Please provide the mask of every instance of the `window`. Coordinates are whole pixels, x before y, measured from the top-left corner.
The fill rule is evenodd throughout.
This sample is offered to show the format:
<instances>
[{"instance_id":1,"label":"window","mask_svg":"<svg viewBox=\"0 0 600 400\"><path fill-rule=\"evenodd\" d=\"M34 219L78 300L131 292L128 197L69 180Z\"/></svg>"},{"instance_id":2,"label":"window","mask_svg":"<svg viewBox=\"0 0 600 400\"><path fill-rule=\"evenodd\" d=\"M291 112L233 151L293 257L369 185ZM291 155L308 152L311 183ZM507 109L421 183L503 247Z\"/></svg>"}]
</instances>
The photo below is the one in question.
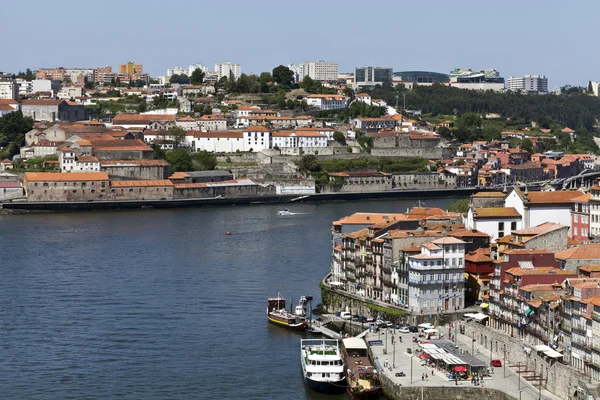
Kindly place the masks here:
<instances>
[{"instance_id":1,"label":"window","mask_svg":"<svg viewBox=\"0 0 600 400\"><path fill-rule=\"evenodd\" d=\"M576 227L573 228L573 233L574 235L578 235L578 228Z\"/></svg>"},{"instance_id":2,"label":"window","mask_svg":"<svg viewBox=\"0 0 600 400\"><path fill-rule=\"evenodd\" d=\"M504 229L504 222L499 222L498 225L498 229L499 231L503 231Z\"/></svg>"},{"instance_id":3,"label":"window","mask_svg":"<svg viewBox=\"0 0 600 400\"><path fill-rule=\"evenodd\" d=\"M578 214L574 214L573 219L574 222L578 222Z\"/></svg>"},{"instance_id":4,"label":"window","mask_svg":"<svg viewBox=\"0 0 600 400\"><path fill-rule=\"evenodd\" d=\"M513 231L517 229L517 223L515 222L511 222L511 231Z\"/></svg>"}]
</instances>

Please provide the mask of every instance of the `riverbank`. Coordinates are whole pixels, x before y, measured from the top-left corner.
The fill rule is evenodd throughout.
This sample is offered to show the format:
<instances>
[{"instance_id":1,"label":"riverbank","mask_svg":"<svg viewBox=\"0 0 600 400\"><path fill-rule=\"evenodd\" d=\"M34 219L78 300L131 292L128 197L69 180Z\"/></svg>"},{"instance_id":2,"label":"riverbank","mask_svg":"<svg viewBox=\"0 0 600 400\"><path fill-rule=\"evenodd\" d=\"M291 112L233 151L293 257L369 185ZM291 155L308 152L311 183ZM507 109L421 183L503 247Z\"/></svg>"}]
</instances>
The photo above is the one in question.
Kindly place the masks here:
<instances>
[{"instance_id":1,"label":"riverbank","mask_svg":"<svg viewBox=\"0 0 600 400\"><path fill-rule=\"evenodd\" d=\"M100 201L74 202L27 202L23 201L3 203L3 208L9 210L73 211L123 209L155 209L197 207L211 205L236 205L307 202L324 202L370 200L411 199L433 199L453 197L464 198L483 190L475 188L462 188L447 190L412 190L377 192L355 193L336 193L316 194L300 196L296 195L288 195L223 198L225 197L193 199L163 200Z\"/></svg>"}]
</instances>

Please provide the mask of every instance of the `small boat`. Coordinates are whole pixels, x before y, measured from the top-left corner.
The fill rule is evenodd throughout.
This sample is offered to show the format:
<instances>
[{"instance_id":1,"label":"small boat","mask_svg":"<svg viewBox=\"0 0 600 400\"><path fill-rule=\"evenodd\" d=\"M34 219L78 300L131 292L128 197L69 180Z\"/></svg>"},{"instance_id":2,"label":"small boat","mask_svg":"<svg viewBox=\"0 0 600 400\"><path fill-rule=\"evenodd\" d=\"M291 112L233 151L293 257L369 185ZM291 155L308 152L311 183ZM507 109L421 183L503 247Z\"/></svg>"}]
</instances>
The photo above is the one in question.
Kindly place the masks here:
<instances>
[{"instance_id":1,"label":"small boat","mask_svg":"<svg viewBox=\"0 0 600 400\"><path fill-rule=\"evenodd\" d=\"M279 295L274 298L268 298L267 315L269 321L276 324L284 326L292 330L305 330L307 326L306 315L306 311L305 307L307 300L305 296L301 296L299 303L296 307L294 312L286 310L286 300Z\"/></svg>"},{"instance_id":2,"label":"small boat","mask_svg":"<svg viewBox=\"0 0 600 400\"><path fill-rule=\"evenodd\" d=\"M345 363L345 367L348 372L346 376L347 386L347 391L352 399L360 400L377 399L381 392L381 385L377 371L372 365L368 355L367 345L363 339L355 338L347 338L342 340L342 356Z\"/></svg>"},{"instance_id":3,"label":"small boat","mask_svg":"<svg viewBox=\"0 0 600 400\"><path fill-rule=\"evenodd\" d=\"M336 339L301 339L301 359L303 376L306 383L309 387L316 391L329 394L334 393L342 393L346 388L344 366L339 346L339 341Z\"/></svg>"},{"instance_id":4,"label":"small boat","mask_svg":"<svg viewBox=\"0 0 600 400\"><path fill-rule=\"evenodd\" d=\"M290 211L288 210L290 209L283 209L278 212L278 215L282 216L291 215L292 215Z\"/></svg>"}]
</instances>

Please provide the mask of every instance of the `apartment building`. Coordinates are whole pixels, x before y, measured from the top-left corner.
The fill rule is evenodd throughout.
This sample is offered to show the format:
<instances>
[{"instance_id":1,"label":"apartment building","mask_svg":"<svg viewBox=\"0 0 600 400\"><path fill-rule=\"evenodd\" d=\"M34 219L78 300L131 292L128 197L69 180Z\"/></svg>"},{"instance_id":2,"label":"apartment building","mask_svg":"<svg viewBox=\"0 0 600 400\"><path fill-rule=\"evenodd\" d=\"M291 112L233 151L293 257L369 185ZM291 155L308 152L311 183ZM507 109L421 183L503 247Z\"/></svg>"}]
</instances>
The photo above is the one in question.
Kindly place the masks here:
<instances>
[{"instance_id":1,"label":"apartment building","mask_svg":"<svg viewBox=\"0 0 600 400\"><path fill-rule=\"evenodd\" d=\"M215 71L219 79L223 77L228 77L226 78L231 79L238 80L241 75L241 64L232 64L231 62L227 61L228 62L215 64Z\"/></svg>"},{"instance_id":2,"label":"apartment building","mask_svg":"<svg viewBox=\"0 0 600 400\"><path fill-rule=\"evenodd\" d=\"M543 75L526 75L522 77L512 77L508 78L507 84L507 88L512 91L524 91L534 93L548 93L548 79Z\"/></svg>"},{"instance_id":3,"label":"apartment building","mask_svg":"<svg viewBox=\"0 0 600 400\"><path fill-rule=\"evenodd\" d=\"M10 74L6 74L0 73L0 99L11 99L15 100L18 99L19 91L19 86L16 79L14 75Z\"/></svg>"},{"instance_id":4,"label":"apartment building","mask_svg":"<svg viewBox=\"0 0 600 400\"><path fill-rule=\"evenodd\" d=\"M338 80L338 65L336 62L316 61L311 61L309 62L304 62L302 65L302 72L304 76L308 76L313 80L333 82Z\"/></svg>"}]
</instances>

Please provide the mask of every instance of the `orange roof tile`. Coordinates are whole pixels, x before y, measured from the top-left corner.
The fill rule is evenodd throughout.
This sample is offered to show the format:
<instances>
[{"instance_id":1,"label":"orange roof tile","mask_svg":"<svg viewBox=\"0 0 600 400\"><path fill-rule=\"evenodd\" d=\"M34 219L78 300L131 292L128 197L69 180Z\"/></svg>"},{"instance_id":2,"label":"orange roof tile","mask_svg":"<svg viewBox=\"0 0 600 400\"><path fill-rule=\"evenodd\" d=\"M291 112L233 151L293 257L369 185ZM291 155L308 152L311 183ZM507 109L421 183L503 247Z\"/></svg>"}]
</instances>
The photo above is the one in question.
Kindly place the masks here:
<instances>
[{"instance_id":1,"label":"orange roof tile","mask_svg":"<svg viewBox=\"0 0 600 400\"><path fill-rule=\"evenodd\" d=\"M128 181L111 181L111 187L156 187L173 186L173 183L169 180L130 180Z\"/></svg>"},{"instance_id":2,"label":"orange roof tile","mask_svg":"<svg viewBox=\"0 0 600 400\"><path fill-rule=\"evenodd\" d=\"M83 181L107 181L109 180L107 172L84 172L64 173L42 172L25 172L25 180L29 182L43 181L54 182L59 182L66 181L64 182Z\"/></svg>"},{"instance_id":3,"label":"orange roof tile","mask_svg":"<svg viewBox=\"0 0 600 400\"><path fill-rule=\"evenodd\" d=\"M487 198L504 197L505 195L505 193L501 192L479 192L474 194L470 197L477 198Z\"/></svg>"},{"instance_id":4,"label":"orange roof tile","mask_svg":"<svg viewBox=\"0 0 600 400\"><path fill-rule=\"evenodd\" d=\"M361 225L371 225L381 223L386 223L392 221L405 221L409 219L404 214L388 213L365 213L359 212L348 216L344 217L337 221L333 222L334 225L342 225L346 224Z\"/></svg>"},{"instance_id":5,"label":"orange roof tile","mask_svg":"<svg viewBox=\"0 0 600 400\"><path fill-rule=\"evenodd\" d=\"M555 255L556 259L564 260L573 259L596 259L600 258L600 243L596 243L592 244L584 245L570 248L556 253Z\"/></svg>"},{"instance_id":6,"label":"orange roof tile","mask_svg":"<svg viewBox=\"0 0 600 400\"><path fill-rule=\"evenodd\" d=\"M515 208L511 207L490 207L486 208L475 208L475 214L476 218L520 218L521 216Z\"/></svg>"},{"instance_id":7,"label":"orange roof tile","mask_svg":"<svg viewBox=\"0 0 600 400\"><path fill-rule=\"evenodd\" d=\"M574 198L580 197L583 193L577 189L572 191L560 191L538 192L530 192L527 194L528 202L531 205L561 204L570 204Z\"/></svg>"}]
</instances>

